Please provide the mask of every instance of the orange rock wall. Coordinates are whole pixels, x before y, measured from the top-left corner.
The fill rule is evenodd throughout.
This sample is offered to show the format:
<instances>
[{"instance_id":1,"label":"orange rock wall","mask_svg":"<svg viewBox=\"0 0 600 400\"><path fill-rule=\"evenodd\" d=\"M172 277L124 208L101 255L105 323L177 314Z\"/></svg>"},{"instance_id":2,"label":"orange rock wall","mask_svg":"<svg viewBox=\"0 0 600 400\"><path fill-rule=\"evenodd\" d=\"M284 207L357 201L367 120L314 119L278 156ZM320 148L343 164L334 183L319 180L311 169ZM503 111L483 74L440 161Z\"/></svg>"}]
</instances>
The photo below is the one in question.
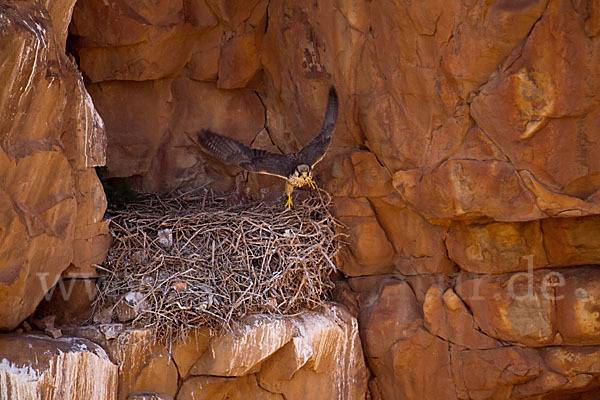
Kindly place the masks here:
<instances>
[{"instance_id":1,"label":"orange rock wall","mask_svg":"<svg viewBox=\"0 0 600 400\"><path fill-rule=\"evenodd\" d=\"M130 178L137 189L156 192L207 185L224 192L243 182L256 197L280 198L284 185L276 179L252 175L246 179L237 168L221 165L195 152L185 134L208 127L255 147L293 152L309 141L320 129L328 85L336 85L340 98L340 115L332 147L317 169L317 181L335 196L335 213L349 228L350 244L339 261L347 280L339 283L336 293L358 317L364 351L372 374L369 385L373 399L438 399L563 398L593 391L599 384L600 324L598 317L600 246L600 6L594 1L538 0L513 1L433 0L406 2L386 0L277 1L187 0L157 2L78 0L70 27L69 48L76 56L95 103L106 124L108 140L107 163L109 176Z\"/></svg>"},{"instance_id":2,"label":"orange rock wall","mask_svg":"<svg viewBox=\"0 0 600 400\"><path fill-rule=\"evenodd\" d=\"M108 223L102 220L106 206L104 193L93 167L105 164L106 139L103 123L93 106L75 62L65 54L65 41L74 1L63 0L46 3L39 1L3 2L0 6L0 170L0 330L12 329L33 312L44 295L56 282L66 269L72 277L93 273L90 265L103 259L109 244Z\"/></svg>"}]
</instances>

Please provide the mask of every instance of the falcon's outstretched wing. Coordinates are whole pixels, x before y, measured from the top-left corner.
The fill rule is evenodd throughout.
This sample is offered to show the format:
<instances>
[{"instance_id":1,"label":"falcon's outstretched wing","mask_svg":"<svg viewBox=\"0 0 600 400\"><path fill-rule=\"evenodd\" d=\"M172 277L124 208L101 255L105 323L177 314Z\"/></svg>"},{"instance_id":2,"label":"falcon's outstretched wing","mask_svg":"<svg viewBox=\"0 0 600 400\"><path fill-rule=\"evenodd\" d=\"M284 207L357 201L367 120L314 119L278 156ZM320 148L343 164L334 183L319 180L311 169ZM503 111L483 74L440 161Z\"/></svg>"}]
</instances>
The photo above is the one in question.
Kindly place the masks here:
<instances>
[{"instance_id":1,"label":"falcon's outstretched wing","mask_svg":"<svg viewBox=\"0 0 600 400\"><path fill-rule=\"evenodd\" d=\"M324 121L320 133L299 152L297 154L297 159L310 166L313 167L322 159L328 149L335 127L338 111L338 97L335 88L332 86L329 91L328 98L327 108Z\"/></svg>"},{"instance_id":2,"label":"falcon's outstretched wing","mask_svg":"<svg viewBox=\"0 0 600 400\"><path fill-rule=\"evenodd\" d=\"M285 155L273 153L263 150L249 148L243 144L234 140L205 129L197 133L195 140L191 137L192 140L197 142L204 150L218 159L224 162L237 165L250 171L260 173L272 175L287 179L294 169L296 164L291 157Z\"/></svg>"}]
</instances>

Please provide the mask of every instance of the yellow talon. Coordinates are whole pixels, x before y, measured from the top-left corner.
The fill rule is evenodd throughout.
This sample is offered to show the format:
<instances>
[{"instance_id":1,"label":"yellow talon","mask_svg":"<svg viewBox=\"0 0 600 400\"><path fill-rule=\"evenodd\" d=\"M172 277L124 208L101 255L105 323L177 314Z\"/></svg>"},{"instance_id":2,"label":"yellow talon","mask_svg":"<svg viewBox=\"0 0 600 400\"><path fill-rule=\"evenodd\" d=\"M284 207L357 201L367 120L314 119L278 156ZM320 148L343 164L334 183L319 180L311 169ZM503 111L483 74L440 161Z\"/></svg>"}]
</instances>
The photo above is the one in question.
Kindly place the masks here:
<instances>
[{"instance_id":1,"label":"yellow talon","mask_svg":"<svg viewBox=\"0 0 600 400\"><path fill-rule=\"evenodd\" d=\"M314 180L310 179L308 180L308 184L312 189L316 189L315 182Z\"/></svg>"},{"instance_id":2,"label":"yellow talon","mask_svg":"<svg viewBox=\"0 0 600 400\"><path fill-rule=\"evenodd\" d=\"M293 206L293 202L291 197L292 196L288 194L288 199L285 205L285 207L289 209Z\"/></svg>"}]
</instances>

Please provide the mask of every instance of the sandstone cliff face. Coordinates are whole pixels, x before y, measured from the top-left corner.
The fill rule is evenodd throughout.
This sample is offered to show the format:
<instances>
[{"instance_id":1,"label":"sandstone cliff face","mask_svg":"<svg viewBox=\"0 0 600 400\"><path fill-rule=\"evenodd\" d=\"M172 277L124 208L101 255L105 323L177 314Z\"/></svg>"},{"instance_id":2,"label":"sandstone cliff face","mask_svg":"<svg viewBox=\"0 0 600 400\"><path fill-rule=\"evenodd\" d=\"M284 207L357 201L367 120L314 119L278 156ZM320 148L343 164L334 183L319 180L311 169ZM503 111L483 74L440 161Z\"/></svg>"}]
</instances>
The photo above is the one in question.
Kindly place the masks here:
<instances>
[{"instance_id":1,"label":"sandstone cliff face","mask_svg":"<svg viewBox=\"0 0 600 400\"><path fill-rule=\"evenodd\" d=\"M8 261L0 270L0 298L11 312L0 318L0 328L12 328L34 309L44 291L35 273L48 274L48 288L68 265L75 276L100 255L104 199L91 167L104 163L102 127L84 90L88 90L106 125L108 177L129 177L137 189L156 192L209 185L224 192L245 184L256 198L278 198L284 185L272 177L241 175L239 169L213 162L194 150L186 134L208 127L255 147L286 152L298 150L319 131L328 85L335 85L340 96L340 116L332 147L317 169L317 181L336 197L335 214L348 226L350 244L338 263L347 279L337 285L336 294L357 317L362 345L372 375L368 385L373 399L410 399L595 398L600 383L598 302L600 286L600 162L598 140L600 121L600 7L593 1L540 0L487 2L426 0L417 2L349 0L279 2L220 0L135 1L66 0L58 2L23 1L0 6L6 26L0 33L5 54L0 81L12 83L2 89L1 206L0 254ZM309 391L320 363L303 363L302 345L286 341L286 327L276 329L281 348L255 372L256 359L225 366L206 359L175 361L184 383L177 396L192 398L194 391L236 397L242 390L268 397L293 397L292 382ZM160 379L146 371L165 398L173 397L173 367ZM87 82L84 89L74 65L63 53L71 9L68 43ZM120 376L121 384L134 388L140 378ZM164 365L165 355L159 351L149 365Z\"/></svg>"},{"instance_id":2,"label":"sandstone cliff face","mask_svg":"<svg viewBox=\"0 0 600 400\"><path fill-rule=\"evenodd\" d=\"M416 2L343 0L322 2L289 2L206 0L158 2L155 8L136 1L108 3L97 0L78 0L69 34L91 93L107 125L109 175L132 178L138 189L157 191L208 183L222 191L242 183L238 169L210 161L192 150L185 133L208 127L256 147L287 152L297 150L319 131L328 85L336 85L342 107L332 147L317 169L317 180L336 197L336 215L349 227L350 245L339 261L348 281L339 283L336 294L358 317L364 349L373 375L369 383L373 398L530 398L588 391L600 384L593 360L600 344L600 322L597 317L597 268L576 266L599 264L600 165L598 161L600 10L595 2L551 0L478 2L429 0ZM251 175L244 184L257 196L276 197L281 193L281 181Z\"/></svg>"},{"instance_id":3,"label":"sandstone cliff face","mask_svg":"<svg viewBox=\"0 0 600 400\"><path fill-rule=\"evenodd\" d=\"M155 342L151 330L130 330L119 324L105 325L95 328L77 328L69 330L69 334L84 337L103 346L112 360L118 365L118 399L136 399L144 393L156 395L159 399L315 399L319 398L355 400L364 399L367 388L367 371L360 342L357 321L340 305L331 305L318 312L303 312L293 317L278 317L255 315L246 318L231 331L212 336L208 329L198 329L192 332L188 340L169 348Z\"/></svg>"},{"instance_id":4,"label":"sandstone cliff face","mask_svg":"<svg viewBox=\"0 0 600 400\"><path fill-rule=\"evenodd\" d=\"M67 267L75 275L89 273L91 263L101 261L107 248L107 223L102 221L106 203L102 188L93 167L105 163L105 134L102 121L96 112L74 61L65 55L66 33L74 1L51 2L49 10L39 1L0 4L0 47L3 56L0 65L0 199L0 330L12 329L31 313Z\"/></svg>"},{"instance_id":5,"label":"sandstone cliff face","mask_svg":"<svg viewBox=\"0 0 600 400\"><path fill-rule=\"evenodd\" d=\"M2 399L34 400L42 399L47 400L55 399L76 400L84 398L92 400L115 400L117 391L117 367L110 360L104 349L89 340L81 338L69 338L53 339L32 334L28 335L5 334L0 336L0 353L2 357L0 364L0 395Z\"/></svg>"},{"instance_id":6,"label":"sandstone cliff face","mask_svg":"<svg viewBox=\"0 0 600 400\"><path fill-rule=\"evenodd\" d=\"M65 331L69 336L53 339L31 334L0 334L0 398L20 400L74 400L88 398L92 400L133 399L177 400L204 399L313 399L319 398L357 400L364 399L367 391L367 371L360 342L357 320L340 305L330 305L318 312L305 312L293 317L249 316L230 332L213 335L206 329L197 329L191 333L189 339L169 347L155 342L152 330L128 329L123 324L108 324L97 327L70 328Z\"/></svg>"}]
</instances>

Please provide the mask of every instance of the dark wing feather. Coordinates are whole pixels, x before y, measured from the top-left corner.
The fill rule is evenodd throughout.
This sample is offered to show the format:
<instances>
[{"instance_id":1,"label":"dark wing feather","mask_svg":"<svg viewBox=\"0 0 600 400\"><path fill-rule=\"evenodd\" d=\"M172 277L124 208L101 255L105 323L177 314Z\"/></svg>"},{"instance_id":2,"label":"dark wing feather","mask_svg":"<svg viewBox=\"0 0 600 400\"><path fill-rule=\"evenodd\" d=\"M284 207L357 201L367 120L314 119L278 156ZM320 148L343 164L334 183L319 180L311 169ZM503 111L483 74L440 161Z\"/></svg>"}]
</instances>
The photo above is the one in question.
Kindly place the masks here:
<instances>
[{"instance_id":1,"label":"dark wing feather","mask_svg":"<svg viewBox=\"0 0 600 400\"><path fill-rule=\"evenodd\" d=\"M327 108L322 128L319 134L297 154L297 159L302 162L313 167L322 159L328 149L335 127L338 111L338 97L335 88L331 87L329 91Z\"/></svg>"},{"instance_id":2,"label":"dark wing feather","mask_svg":"<svg viewBox=\"0 0 600 400\"><path fill-rule=\"evenodd\" d=\"M197 143L207 152L225 163L234 164L253 172L274 175L284 178L288 178L296 166L294 161L288 156L269 152L262 150L249 148L243 144L231 139L212 132L209 130L203 130L197 133Z\"/></svg>"}]
</instances>

